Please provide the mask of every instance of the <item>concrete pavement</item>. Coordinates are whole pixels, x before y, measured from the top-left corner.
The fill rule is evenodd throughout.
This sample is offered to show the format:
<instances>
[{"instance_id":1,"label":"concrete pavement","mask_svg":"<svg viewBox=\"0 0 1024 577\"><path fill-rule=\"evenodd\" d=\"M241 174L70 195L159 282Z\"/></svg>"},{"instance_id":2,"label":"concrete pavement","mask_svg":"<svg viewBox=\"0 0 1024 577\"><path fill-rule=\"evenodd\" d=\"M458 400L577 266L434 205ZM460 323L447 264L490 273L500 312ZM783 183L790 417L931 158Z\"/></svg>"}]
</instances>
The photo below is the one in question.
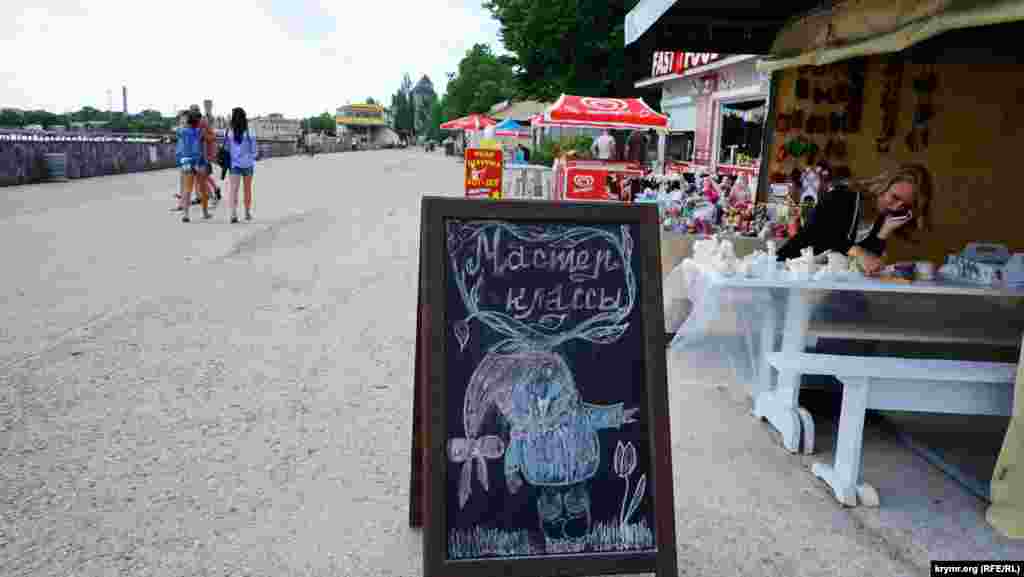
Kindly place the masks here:
<instances>
[{"instance_id":1,"label":"concrete pavement","mask_svg":"<svg viewBox=\"0 0 1024 577\"><path fill-rule=\"evenodd\" d=\"M413 149L269 159L257 167L254 222L229 225L224 203L211 221L182 224L170 208L178 176L172 170L0 190L0 242L6 256L0 289L0 575L420 575L421 534L406 527L419 204L421 192L461 193L462 166L449 158ZM694 378L684 359L670 357L677 528L682 575L919 575L946 550L929 549L934 539L884 520L881 512L844 510L810 474L804 458L786 454L748 413L743 397L727 386ZM938 475L932 482L953 492Z\"/></svg>"}]
</instances>

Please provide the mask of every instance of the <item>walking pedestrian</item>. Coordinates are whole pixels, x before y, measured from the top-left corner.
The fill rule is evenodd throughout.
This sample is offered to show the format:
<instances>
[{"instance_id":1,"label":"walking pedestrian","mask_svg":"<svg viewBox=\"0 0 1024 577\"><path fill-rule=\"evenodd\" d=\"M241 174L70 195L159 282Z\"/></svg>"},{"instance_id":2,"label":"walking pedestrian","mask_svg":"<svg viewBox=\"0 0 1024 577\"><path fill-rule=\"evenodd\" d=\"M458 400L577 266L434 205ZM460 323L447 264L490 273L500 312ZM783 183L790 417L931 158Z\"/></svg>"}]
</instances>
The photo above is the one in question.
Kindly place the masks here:
<instances>
[{"instance_id":1,"label":"walking pedestrian","mask_svg":"<svg viewBox=\"0 0 1024 577\"><path fill-rule=\"evenodd\" d=\"M182 210L182 200L183 196L191 197L192 184L187 187L185 181L186 175L184 171L179 171L179 187L174 196L175 200L174 206L171 210L175 212ZM177 122L177 130L188 127L188 122L189 110L182 110L178 113Z\"/></svg>"},{"instance_id":2,"label":"walking pedestrian","mask_svg":"<svg viewBox=\"0 0 1024 577\"><path fill-rule=\"evenodd\" d=\"M176 160L182 175L183 188L180 200L180 205L183 212L182 222L186 223L190 222L189 212L191 192L199 173L199 168L203 161L202 138L199 126L201 116L198 112L190 111L187 117L187 126L178 129L176 152ZM203 212L204 218L211 218L204 201L203 204Z\"/></svg>"},{"instance_id":3,"label":"walking pedestrian","mask_svg":"<svg viewBox=\"0 0 1024 577\"><path fill-rule=\"evenodd\" d=\"M208 118L202 116L197 105L192 105L190 110L201 115L199 127L201 134L203 154L201 163L198 169L200 175L197 179L197 193L200 202L206 208L212 195L215 204L220 202L220 190L211 176L213 163L217 160L217 148L216 135L211 126Z\"/></svg>"},{"instance_id":4,"label":"walking pedestrian","mask_svg":"<svg viewBox=\"0 0 1024 577\"><path fill-rule=\"evenodd\" d=\"M230 128L225 137L225 142L229 152L231 167L231 176L229 194L229 202L231 210L231 223L237 223L238 193L240 180L244 181L244 197L245 217L247 221L251 220L253 176L254 168L258 153L256 141L248 130L247 119L245 112L242 108L237 107L232 110Z\"/></svg>"}]
</instances>

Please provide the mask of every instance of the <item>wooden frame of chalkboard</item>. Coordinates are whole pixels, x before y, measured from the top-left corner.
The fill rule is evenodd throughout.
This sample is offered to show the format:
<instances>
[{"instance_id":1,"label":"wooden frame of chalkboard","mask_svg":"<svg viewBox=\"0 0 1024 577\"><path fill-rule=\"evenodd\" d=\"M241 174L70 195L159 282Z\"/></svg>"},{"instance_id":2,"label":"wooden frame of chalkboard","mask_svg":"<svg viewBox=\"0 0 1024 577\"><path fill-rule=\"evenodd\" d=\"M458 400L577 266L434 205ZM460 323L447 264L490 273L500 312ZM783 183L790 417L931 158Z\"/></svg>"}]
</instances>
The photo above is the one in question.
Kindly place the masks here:
<instances>
[{"instance_id":1,"label":"wooden frame of chalkboard","mask_svg":"<svg viewBox=\"0 0 1024 577\"><path fill-rule=\"evenodd\" d=\"M463 198L423 197L420 246L420 283L417 379L419 413L413 433L414 450L422 450L422 460L413 455L413 483L417 483L417 460L423 485L410 487L410 524L424 526L424 576L584 576L653 573L663 577L677 574L669 410L664 342L658 210L652 205L618 205L609 203L554 203L550 201L463 199ZM488 357L470 367L449 366L448 354L459 355L468 341L482 339L481 327L465 328L474 315L450 306L469 297L464 276L461 285L448 266L455 262L449 226L529 227L529 230L570 230L569 235L595 231L593 242L614 242L626 266L617 268L625 278L627 268L639 282L630 285L628 321L611 329L617 336L607 337L607 329L581 346L564 345L566 351L587 351L572 359L576 352L537 352L494 353L501 343L485 354L503 358L504 368L494 372L483 387L499 390L494 375L501 372L512 390L504 399L501 411L519 402L510 399L533 395L527 403L559 406L563 419L566 398L582 407L587 424L569 432L560 424L561 446L590 434L595 448L592 453L577 448L553 469L573 473L587 466L581 455L593 456L605 477L547 478L551 483L537 482L537 471L552 464L545 457L524 457L517 465L510 465L508 456L517 440L529 437L513 423L511 433L505 430L509 451L498 435L474 439L467 428L465 438L450 438L450 407L464 407L461 419L470 413L469 390ZM502 523L506 515L531 528L513 531L532 540L523 554L522 544L509 545L505 529L482 528L474 524L464 532L461 506L482 502L490 523ZM605 363L614 358L626 374L639 376L621 388L621 380L599 381L592 376L578 387L569 368L570 363L582 372L584 364L598 358L598 349ZM592 404L592 390L601 389L604 396L630 395L636 406L627 410L623 401L616 406ZM617 358L614 339L630 334L629 348L622 348L635 358ZM512 476L519 480L520 502L493 507L494 500L512 499ZM550 435L554 429L539 430L541 420L529 421L532 435ZM619 441L611 449L611 438L600 435L628 434L635 443ZM460 396L449 391L449 382L469 382ZM616 512L602 525L596 517L610 507ZM536 508L524 513L523 503L530 494ZM534 358L532 367L516 366L518 359ZM544 386L544 399L527 387ZM543 374L544 384L523 375ZM605 494L612 482L620 483L614 493ZM487 298L503 298L500 287ZM466 534L480 541L465 546ZM521 478L509 471L522 466ZM640 480L629 476L643 471Z\"/></svg>"}]
</instances>

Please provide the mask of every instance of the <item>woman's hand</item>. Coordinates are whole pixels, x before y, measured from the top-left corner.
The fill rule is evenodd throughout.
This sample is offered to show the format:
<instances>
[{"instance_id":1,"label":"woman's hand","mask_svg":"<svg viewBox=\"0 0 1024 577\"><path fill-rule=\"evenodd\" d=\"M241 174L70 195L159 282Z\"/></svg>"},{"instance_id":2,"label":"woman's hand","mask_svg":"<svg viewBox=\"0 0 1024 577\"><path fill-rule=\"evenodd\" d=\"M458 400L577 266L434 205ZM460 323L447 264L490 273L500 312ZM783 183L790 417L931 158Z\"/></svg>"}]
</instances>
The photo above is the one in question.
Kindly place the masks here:
<instances>
[{"instance_id":1,"label":"woman's hand","mask_svg":"<svg viewBox=\"0 0 1024 577\"><path fill-rule=\"evenodd\" d=\"M881 258L869 252L864 251L860 257L866 276L878 276L881 271L883 266L883 262Z\"/></svg>"},{"instance_id":2,"label":"woman's hand","mask_svg":"<svg viewBox=\"0 0 1024 577\"><path fill-rule=\"evenodd\" d=\"M888 216L881 226L878 233L878 238L885 241L894 232L912 220L913 214L908 211L905 215L898 217Z\"/></svg>"}]
</instances>

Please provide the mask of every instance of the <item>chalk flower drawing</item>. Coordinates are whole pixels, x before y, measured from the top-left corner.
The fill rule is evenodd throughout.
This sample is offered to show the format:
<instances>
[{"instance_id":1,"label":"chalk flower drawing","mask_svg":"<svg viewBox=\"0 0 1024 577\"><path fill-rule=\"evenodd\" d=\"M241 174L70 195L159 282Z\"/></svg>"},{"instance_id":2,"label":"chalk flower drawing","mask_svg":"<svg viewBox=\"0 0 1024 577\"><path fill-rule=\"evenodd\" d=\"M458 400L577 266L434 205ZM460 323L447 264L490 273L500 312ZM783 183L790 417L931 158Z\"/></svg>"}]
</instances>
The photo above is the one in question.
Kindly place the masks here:
<instances>
[{"instance_id":1,"label":"chalk flower drawing","mask_svg":"<svg viewBox=\"0 0 1024 577\"><path fill-rule=\"evenodd\" d=\"M626 486L620 513L620 524L625 525L638 507L644 495L646 487L646 474L642 474L627 508L627 497L629 497L629 478L636 468L637 462L637 456L635 446L630 442L623 444L620 440L617 444L615 453L613 471L621 478L625 480Z\"/></svg>"},{"instance_id":2,"label":"chalk flower drawing","mask_svg":"<svg viewBox=\"0 0 1024 577\"><path fill-rule=\"evenodd\" d=\"M643 475L627 508L625 498L614 530L605 522L593 523L588 481L596 475L601 463L601 448L597 430L618 428L636 421L638 408L625 408L622 403L597 405L585 402L565 359L552 349L574 338L596 344L610 344L619 340L629 327L629 316L636 300L636 284L631 263L633 245L628 226L621 226L621 237L602 229L582 226L541 227L493 221L448 222L448 245L452 279L469 314L451 325L460 350L464 350L470 339L469 323L475 320L505 338L489 348L471 376L465 393L463 411L464 438L448 439L448 460L462 466L457 489L460 510L472 498L473 471L484 491L490 491L487 461L504 458L504 485L511 495L519 492L525 483L537 488L536 506L545 545L540 553L646 549L653 546L653 534L642 519L639 525L626 525L643 498L646 479ZM606 243L613 249L622 266L609 264L608 270L621 270L626 285L625 302L600 311L572 327L564 327L569 314L546 314L533 318L516 318L506 312L480 307L484 281L482 252L464 251L486 241L479 236L494 233L494 251L502 232L522 243L542 244L554 250L571 250L586 242ZM520 533L478 527L468 531L452 529L449 535L449 551L452 558L470 558L474 556L528 554L536 548ZM628 449L620 443L614 464L616 474L626 481L637 465L636 448L629 442ZM484 422L489 414L499 414L510 426L507 441L498 435L483 435ZM577 273L569 279L577 282L585 278Z\"/></svg>"}]
</instances>

